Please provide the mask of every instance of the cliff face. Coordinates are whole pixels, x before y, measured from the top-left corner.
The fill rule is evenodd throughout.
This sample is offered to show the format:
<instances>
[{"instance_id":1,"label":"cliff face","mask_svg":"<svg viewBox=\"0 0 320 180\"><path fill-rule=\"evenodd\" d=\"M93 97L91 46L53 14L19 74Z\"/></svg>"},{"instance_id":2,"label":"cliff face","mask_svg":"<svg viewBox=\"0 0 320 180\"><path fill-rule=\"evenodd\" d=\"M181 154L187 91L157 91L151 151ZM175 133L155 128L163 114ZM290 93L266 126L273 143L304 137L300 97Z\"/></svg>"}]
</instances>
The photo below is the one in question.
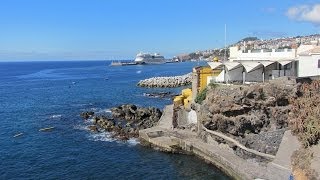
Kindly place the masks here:
<instances>
[{"instance_id":1,"label":"cliff face","mask_svg":"<svg viewBox=\"0 0 320 180\"><path fill-rule=\"evenodd\" d=\"M283 132L288 126L288 117L291 109L290 100L297 98L298 88L294 81L282 80L278 80L269 83L246 86L227 86L223 85L213 88L209 88L205 99L199 109L198 115L201 122L206 128L215 131L219 131L237 140L246 146L264 153L275 154L281 141Z\"/></svg>"}]
</instances>

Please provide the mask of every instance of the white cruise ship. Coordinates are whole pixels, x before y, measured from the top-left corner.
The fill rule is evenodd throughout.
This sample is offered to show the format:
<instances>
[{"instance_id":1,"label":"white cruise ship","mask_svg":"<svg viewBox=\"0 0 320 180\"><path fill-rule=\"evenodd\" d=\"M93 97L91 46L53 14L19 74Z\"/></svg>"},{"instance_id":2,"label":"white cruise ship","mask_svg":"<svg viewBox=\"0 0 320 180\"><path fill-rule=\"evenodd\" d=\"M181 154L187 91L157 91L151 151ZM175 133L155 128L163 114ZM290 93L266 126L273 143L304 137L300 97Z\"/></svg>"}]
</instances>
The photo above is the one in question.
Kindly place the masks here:
<instances>
[{"instance_id":1,"label":"white cruise ship","mask_svg":"<svg viewBox=\"0 0 320 180\"><path fill-rule=\"evenodd\" d=\"M164 57L157 53L154 54L144 53L141 52L137 54L135 59L134 62L138 64L162 64L166 62Z\"/></svg>"}]
</instances>

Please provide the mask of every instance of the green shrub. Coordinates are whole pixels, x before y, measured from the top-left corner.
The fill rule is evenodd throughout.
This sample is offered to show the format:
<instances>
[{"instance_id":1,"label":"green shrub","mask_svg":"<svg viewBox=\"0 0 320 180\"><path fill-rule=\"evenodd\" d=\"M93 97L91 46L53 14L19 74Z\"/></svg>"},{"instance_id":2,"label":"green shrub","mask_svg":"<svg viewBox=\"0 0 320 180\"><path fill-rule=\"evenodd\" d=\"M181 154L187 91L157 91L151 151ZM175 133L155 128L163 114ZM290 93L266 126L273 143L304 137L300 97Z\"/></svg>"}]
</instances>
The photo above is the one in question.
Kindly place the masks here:
<instances>
[{"instance_id":1,"label":"green shrub","mask_svg":"<svg viewBox=\"0 0 320 180\"><path fill-rule=\"evenodd\" d=\"M195 102L200 104L204 101L202 100L205 100L208 89L206 88L204 89L198 93L198 94L195 99Z\"/></svg>"},{"instance_id":2,"label":"green shrub","mask_svg":"<svg viewBox=\"0 0 320 180\"><path fill-rule=\"evenodd\" d=\"M219 84L211 82L207 85L212 88L213 88L213 89L218 87L219 85Z\"/></svg>"}]
</instances>

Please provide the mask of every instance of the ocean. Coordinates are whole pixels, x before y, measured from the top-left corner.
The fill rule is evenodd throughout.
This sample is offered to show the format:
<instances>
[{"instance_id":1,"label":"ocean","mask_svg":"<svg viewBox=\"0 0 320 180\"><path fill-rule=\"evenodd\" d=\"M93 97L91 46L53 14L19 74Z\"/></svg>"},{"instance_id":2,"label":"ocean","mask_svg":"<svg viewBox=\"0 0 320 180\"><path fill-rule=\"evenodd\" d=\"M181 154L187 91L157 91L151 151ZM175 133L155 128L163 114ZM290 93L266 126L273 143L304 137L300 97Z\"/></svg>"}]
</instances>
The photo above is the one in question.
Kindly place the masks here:
<instances>
[{"instance_id":1,"label":"ocean","mask_svg":"<svg viewBox=\"0 0 320 180\"><path fill-rule=\"evenodd\" d=\"M170 91L177 94L182 88L160 89L150 89L137 87L136 84L139 80L155 76L162 76L181 75L192 71L192 67L197 65L197 62L190 62L166 64L162 65L129 66L109 67L110 61L80 61L58 62L0 62L0 175L0 179L230 179L216 168L193 156L165 153L141 146L136 139L132 139L127 142L123 142L112 139L105 133L91 133L86 128L87 122L80 118L80 113L87 110L103 113L110 112L110 108L123 104L135 104L139 106L154 106L162 109L166 105L171 103L171 99L161 99L146 97L142 93ZM39 132L39 128L54 127L50 132ZM24 133L18 137L12 137L19 133Z\"/></svg>"}]
</instances>

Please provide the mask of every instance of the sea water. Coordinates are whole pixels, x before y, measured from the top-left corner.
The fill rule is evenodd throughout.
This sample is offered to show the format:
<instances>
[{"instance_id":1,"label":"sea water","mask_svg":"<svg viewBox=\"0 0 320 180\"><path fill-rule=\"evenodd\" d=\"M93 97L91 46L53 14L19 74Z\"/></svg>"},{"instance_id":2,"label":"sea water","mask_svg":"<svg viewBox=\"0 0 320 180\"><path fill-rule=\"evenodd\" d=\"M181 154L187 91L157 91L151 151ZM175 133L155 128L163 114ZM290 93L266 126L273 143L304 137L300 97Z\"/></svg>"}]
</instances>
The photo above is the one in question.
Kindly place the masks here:
<instances>
[{"instance_id":1,"label":"sea water","mask_svg":"<svg viewBox=\"0 0 320 180\"><path fill-rule=\"evenodd\" d=\"M191 72L196 63L189 62L158 65L146 65L110 67L110 62L105 61L58 62L0 62L0 179L229 179L213 166L207 164L193 156L171 154L160 152L141 146L136 139L123 142L112 139L108 133L92 133L87 130L86 125L90 123L80 118L79 114L83 111L90 110L100 113L108 113L112 107L128 103L140 106L154 106L162 109L166 105L173 102L169 99L159 99L142 96L145 93L169 91L173 93L179 93L182 88L160 89L148 89L135 86L139 80L156 76L164 76L181 75ZM39 128L54 127L51 131L40 132ZM13 137L20 133L24 133L17 137Z\"/></svg>"}]
</instances>

